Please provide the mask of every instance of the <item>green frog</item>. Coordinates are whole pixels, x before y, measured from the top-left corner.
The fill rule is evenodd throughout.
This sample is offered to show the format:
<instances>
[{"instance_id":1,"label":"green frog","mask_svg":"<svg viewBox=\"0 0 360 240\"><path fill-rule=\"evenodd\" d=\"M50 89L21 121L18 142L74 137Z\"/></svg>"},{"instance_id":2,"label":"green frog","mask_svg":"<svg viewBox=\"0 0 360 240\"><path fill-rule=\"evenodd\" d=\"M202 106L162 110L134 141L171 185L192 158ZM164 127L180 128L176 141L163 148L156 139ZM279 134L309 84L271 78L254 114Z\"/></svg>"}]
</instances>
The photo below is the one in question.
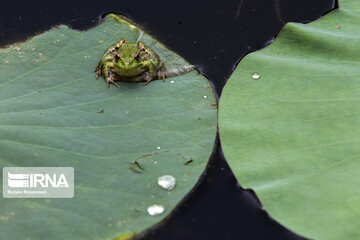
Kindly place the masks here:
<instances>
[{"instance_id":1,"label":"green frog","mask_svg":"<svg viewBox=\"0 0 360 240\"><path fill-rule=\"evenodd\" d=\"M171 71L167 71L164 62L162 62L158 54L155 53L151 48L141 41L134 43L129 43L126 38L122 38L121 40L115 43L106 50L95 70L97 80L99 76L103 76L107 83L107 88L111 83L120 88L116 81L136 82L145 82L144 85L146 85L153 80L160 79L164 81L167 78L180 75L194 69L192 65L184 67Z\"/></svg>"}]
</instances>

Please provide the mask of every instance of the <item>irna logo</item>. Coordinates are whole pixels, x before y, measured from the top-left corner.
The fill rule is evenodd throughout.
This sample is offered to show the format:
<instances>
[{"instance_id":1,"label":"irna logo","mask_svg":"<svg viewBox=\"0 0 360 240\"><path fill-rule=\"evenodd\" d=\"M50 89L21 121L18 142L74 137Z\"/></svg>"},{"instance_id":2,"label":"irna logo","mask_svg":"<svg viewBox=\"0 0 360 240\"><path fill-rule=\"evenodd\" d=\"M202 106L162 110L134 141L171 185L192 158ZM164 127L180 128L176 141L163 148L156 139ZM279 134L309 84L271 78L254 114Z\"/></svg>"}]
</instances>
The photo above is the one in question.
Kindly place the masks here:
<instances>
[{"instance_id":1,"label":"irna logo","mask_svg":"<svg viewBox=\"0 0 360 240\"><path fill-rule=\"evenodd\" d=\"M72 198L74 195L74 169L71 167L5 167L3 170L3 197L8 198Z\"/></svg>"},{"instance_id":2,"label":"irna logo","mask_svg":"<svg viewBox=\"0 0 360 240\"><path fill-rule=\"evenodd\" d=\"M46 188L50 186L55 188L62 187L69 187L69 185L64 174L60 174L59 176L56 174L51 174L53 175L47 174L13 174L9 172L8 173L8 186L12 188L35 188L39 187Z\"/></svg>"}]
</instances>

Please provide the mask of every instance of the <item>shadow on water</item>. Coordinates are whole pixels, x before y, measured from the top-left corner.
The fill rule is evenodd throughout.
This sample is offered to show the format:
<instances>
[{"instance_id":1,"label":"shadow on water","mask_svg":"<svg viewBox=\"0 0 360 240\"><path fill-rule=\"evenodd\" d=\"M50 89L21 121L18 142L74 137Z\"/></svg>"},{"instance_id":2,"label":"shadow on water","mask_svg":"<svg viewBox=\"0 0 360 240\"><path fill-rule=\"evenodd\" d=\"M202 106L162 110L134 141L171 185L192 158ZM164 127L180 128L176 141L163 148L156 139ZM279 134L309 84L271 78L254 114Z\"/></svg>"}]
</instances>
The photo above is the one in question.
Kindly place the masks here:
<instances>
[{"instance_id":1,"label":"shadow on water","mask_svg":"<svg viewBox=\"0 0 360 240\"><path fill-rule=\"evenodd\" d=\"M181 1L137 1L111 0L105 2L90 0L68 2L60 1L31 0L17 1L3 0L0 12L0 46L24 40L55 25L66 24L76 29L83 30L93 27L98 23L104 13L111 12L122 13L143 27L152 35L165 45L198 67L199 71L209 79L217 96L221 95L223 87L237 64L247 53L258 50L271 43L274 38L286 22L311 22L325 13L338 6L336 0L254 0L204 1L185 0ZM139 239L217 239L304 239L274 221L262 207L255 194L250 190L245 190L240 186L225 160L218 132L213 151L206 169L196 186L169 216L163 221L139 235Z\"/></svg>"}]
</instances>

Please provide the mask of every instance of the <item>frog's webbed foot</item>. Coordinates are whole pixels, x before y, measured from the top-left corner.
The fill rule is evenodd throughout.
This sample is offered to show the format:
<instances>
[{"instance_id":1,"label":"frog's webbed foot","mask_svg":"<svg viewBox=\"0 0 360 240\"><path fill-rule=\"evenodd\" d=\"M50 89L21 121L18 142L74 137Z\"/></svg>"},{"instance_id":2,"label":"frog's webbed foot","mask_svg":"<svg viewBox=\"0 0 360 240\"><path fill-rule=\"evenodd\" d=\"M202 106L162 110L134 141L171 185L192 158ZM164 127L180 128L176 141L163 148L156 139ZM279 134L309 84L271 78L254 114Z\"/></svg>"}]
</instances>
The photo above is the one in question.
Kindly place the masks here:
<instances>
[{"instance_id":1,"label":"frog's webbed foot","mask_svg":"<svg viewBox=\"0 0 360 240\"><path fill-rule=\"evenodd\" d=\"M145 72L142 76L144 80L145 81L144 86L146 85L153 80L153 78L152 74L148 73L150 72Z\"/></svg>"},{"instance_id":2,"label":"frog's webbed foot","mask_svg":"<svg viewBox=\"0 0 360 240\"><path fill-rule=\"evenodd\" d=\"M114 84L114 85L119 88L121 87L117 84L115 82L113 79L113 78L111 75L106 78L107 84L107 88L109 88L110 83Z\"/></svg>"},{"instance_id":3,"label":"frog's webbed foot","mask_svg":"<svg viewBox=\"0 0 360 240\"><path fill-rule=\"evenodd\" d=\"M113 76L114 75L110 72L109 68L106 73L106 77L105 77L107 84L107 88L109 88L110 83L114 84L116 87L120 88L120 87L119 85L115 83Z\"/></svg>"},{"instance_id":4,"label":"frog's webbed foot","mask_svg":"<svg viewBox=\"0 0 360 240\"><path fill-rule=\"evenodd\" d=\"M115 82L111 76L109 76L109 78L108 76L106 80L107 82L107 87L109 88L110 83L114 84L114 85L119 88L121 87L117 84Z\"/></svg>"}]
</instances>

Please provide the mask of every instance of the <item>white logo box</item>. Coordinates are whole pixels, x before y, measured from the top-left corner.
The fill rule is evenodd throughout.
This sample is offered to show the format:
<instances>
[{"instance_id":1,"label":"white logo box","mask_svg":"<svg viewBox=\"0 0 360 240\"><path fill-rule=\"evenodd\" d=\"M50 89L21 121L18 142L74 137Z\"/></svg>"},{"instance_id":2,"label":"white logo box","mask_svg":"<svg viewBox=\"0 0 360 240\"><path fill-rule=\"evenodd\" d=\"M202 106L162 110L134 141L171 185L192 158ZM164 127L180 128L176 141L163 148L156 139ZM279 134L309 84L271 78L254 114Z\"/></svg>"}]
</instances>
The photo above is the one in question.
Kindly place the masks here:
<instances>
[{"instance_id":1,"label":"white logo box","mask_svg":"<svg viewBox=\"0 0 360 240\"><path fill-rule=\"evenodd\" d=\"M3 197L6 198L74 198L74 168L70 167L3 167Z\"/></svg>"}]
</instances>

